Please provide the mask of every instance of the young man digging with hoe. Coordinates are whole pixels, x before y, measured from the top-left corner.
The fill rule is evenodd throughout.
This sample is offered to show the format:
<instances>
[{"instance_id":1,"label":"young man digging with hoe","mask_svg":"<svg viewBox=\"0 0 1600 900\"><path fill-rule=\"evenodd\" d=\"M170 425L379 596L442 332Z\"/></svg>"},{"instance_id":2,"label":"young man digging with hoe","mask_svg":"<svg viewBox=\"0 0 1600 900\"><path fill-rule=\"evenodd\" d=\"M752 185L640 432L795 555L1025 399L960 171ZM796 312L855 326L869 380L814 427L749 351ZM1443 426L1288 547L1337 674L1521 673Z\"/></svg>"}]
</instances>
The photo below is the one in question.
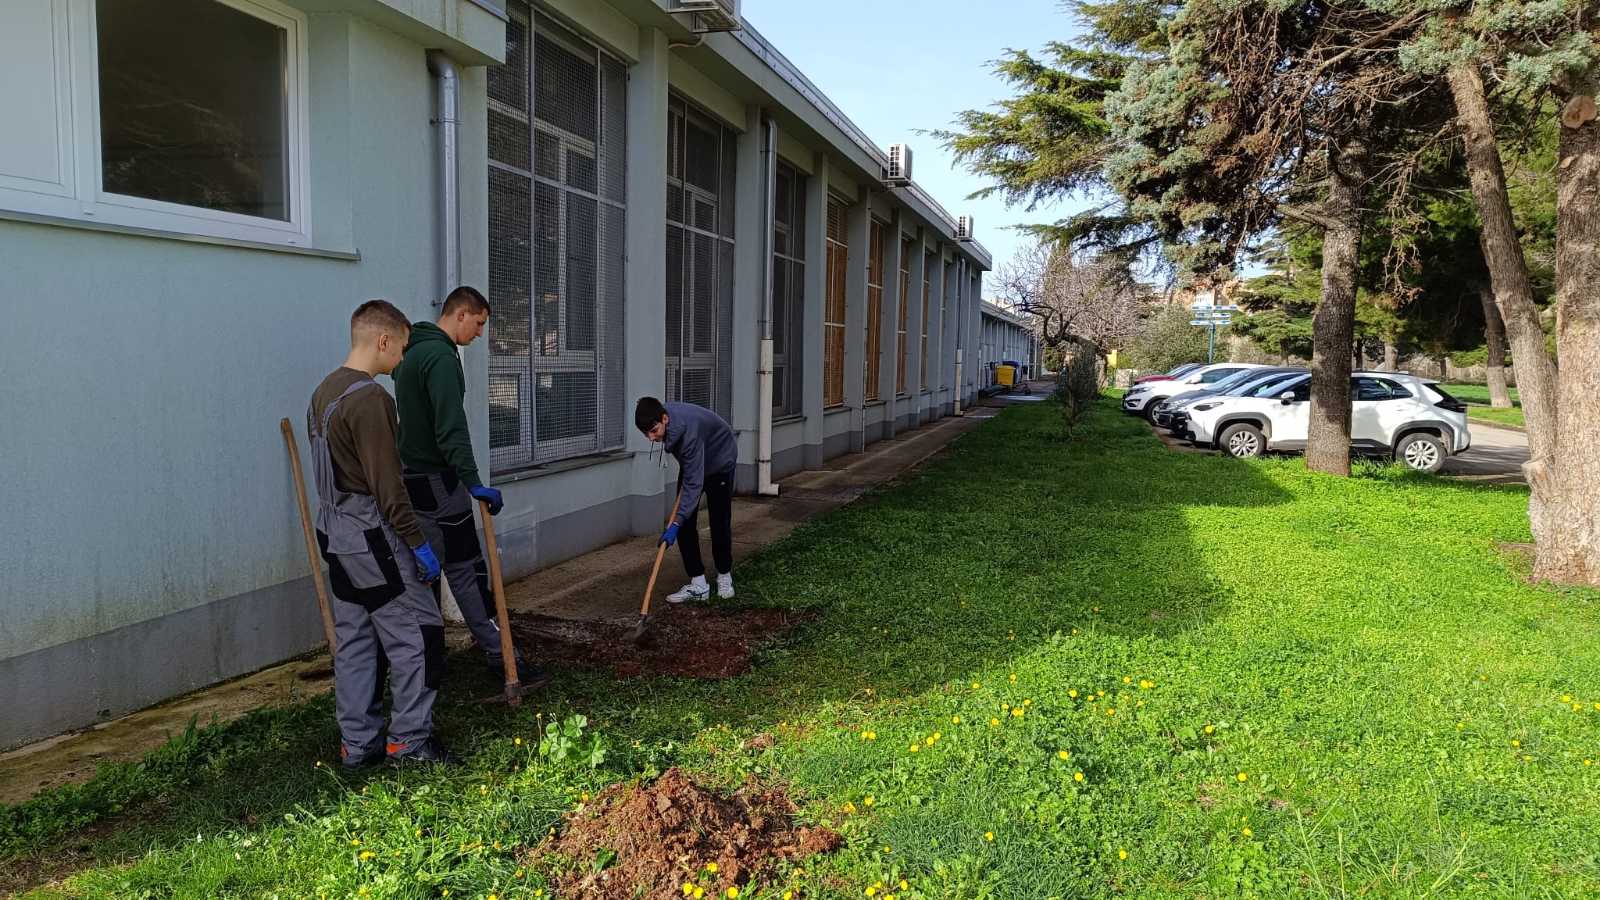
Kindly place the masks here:
<instances>
[{"instance_id":1,"label":"young man digging with hoe","mask_svg":"<svg viewBox=\"0 0 1600 900\"><path fill-rule=\"evenodd\" d=\"M384 300L363 303L351 318L351 350L343 366L325 378L313 393L307 416L307 431L317 493L316 536L329 570L336 644L333 649L336 705L343 765L351 770L380 762L459 763L433 736L432 710L444 668L443 622L428 583L440 577L440 565L416 518L402 481L400 458L396 451L396 413L393 398L372 378L392 372L401 359L410 328L403 313ZM385 741L382 703L385 668L394 704Z\"/></svg>"},{"instance_id":2,"label":"young man digging with hoe","mask_svg":"<svg viewBox=\"0 0 1600 900\"><path fill-rule=\"evenodd\" d=\"M680 500L672 520L660 539L668 546L678 543L689 583L665 599L672 603L707 599L710 595L697 529L697 511L703 493L707 500L714 561L717 571L717 596L722 599L733 599L731 528L731 506L737 454L736 442L730 425L713 411L693 404L661 401L653 397L643 397L636 403L635 425L651 442L659 442L678 460Z\"/></svg>"},{"instance_id":3,"label":"young man digging with hoe","mask_svg":"<svg viewBox=\"0 0 1600 900\"><path fill-rule=\"evenodd\" d=\"M473 500L486 501L491 515L497 515L503 506L501 491L483 484L474 457L464 404L465 379L457 347L468 346L484 332L491 306L477 289L460 285L447 296L437 322L416 322L412 327L404 361L394 374L400 418L399 453L405 468L405 485L427 537L441 547L444 574L468 627L495 677L502 674L500 631L496 623L487 567L478 539L473 513ZM519 653L515 658L521 686L534 689L549 679L540 669L525 664Z\"/></svg>"}]
</instances>

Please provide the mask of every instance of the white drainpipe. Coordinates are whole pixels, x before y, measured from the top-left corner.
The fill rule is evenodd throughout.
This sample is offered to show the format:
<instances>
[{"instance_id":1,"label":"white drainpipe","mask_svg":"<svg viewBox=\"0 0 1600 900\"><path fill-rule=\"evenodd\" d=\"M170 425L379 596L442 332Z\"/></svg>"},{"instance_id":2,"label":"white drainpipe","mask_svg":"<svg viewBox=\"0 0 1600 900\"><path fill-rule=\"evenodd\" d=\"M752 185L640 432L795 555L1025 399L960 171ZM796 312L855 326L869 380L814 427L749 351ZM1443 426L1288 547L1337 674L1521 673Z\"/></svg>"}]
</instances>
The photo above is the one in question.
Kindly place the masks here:
<instances>
[{"instance_id":1,"label":"white drainpipe","mask_svg":"<svg viewBox=\"0 0 1600 900\"><path fill-rule=\"evenodd\" d=\"M777 497L780 488L772 481L772 435L773 427L772 402L774 386L773 299L773 268L772 239L775 213L776 135L774 121L764 117L762 152L763 160L763 227L761 245L763 255L762 278L762 305L758 400L758 494Z\"/></svg>"},{"instance_id":2,"label":"white drainpipe","mask_svg":"<svg viewBox=\"0 0 1600 900\"><path fill-rule=\"evenodd\" d=\"M454 62L440 49L427 50L426 58L429 71L434 76L437 100L439 137L438 172L439 218L441 230L441 287L434 301L435 305L442 304L446 294L460 284L460 211L458 177L458 130L459 78Z\"/></svg>"},{"instance_id":3,"label":"white drainpipe","mask_svg":"<svg viewBox=\"0 0 1600 900\"><path fill-rule=\"evenodd\" d=\"M443 304L446 294L460 284L460 215L458 181L458 111L459 81L455 63L441 50L431 49L426 52L427 67L435 82L438 115L439 143L437 179L439 202L438 216L441 234L440 255L441 284L433 300L435 308ZM446 621L456 625L463 624L465 620L446 580L440 578L441 613Z\"/></svg>"}]
</instances>

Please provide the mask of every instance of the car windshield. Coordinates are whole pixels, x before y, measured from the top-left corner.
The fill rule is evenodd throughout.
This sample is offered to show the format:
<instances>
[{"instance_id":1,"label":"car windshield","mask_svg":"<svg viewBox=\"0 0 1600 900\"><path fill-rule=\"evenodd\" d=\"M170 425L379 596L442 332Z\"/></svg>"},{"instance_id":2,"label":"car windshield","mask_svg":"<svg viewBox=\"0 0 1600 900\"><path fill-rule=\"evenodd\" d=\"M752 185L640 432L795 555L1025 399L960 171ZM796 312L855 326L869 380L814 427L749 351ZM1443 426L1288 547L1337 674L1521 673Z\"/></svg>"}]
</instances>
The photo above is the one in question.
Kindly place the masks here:
<instances>
[{"instance_id":1,"label":"car windshield","mask_svg":"<svg viewBox=\"0 0 1600 900\"><path fill-rule=\"evenodd\" d=\"M1165 374L1175 378L1190 373L1201 365L1197 363L1185 363L1170 370Z\"/></svg>"},{"instance_id":2,"label":"car windshield","mask_svg":"<svg viewBox=\"0 0 1600 900\"><path fill-rule=\"evenodd\" d=\"M1262 377L1260 370L1254 369L1245 369L1219 381L1209 386L1208 390L1213 393L1227 393L1255 379Z\"/></svg>"},{"instance_id":3,"label":"car windshield","mask_svg":"<svg viewBox=\"0 0 1600 900\"><path fill-rule=\"evenodd\" d=\"M1257 398L1268 397L1276 397L1284 391L1294 386L1301 379L1306 377L1305 373L1290 373L1279 378L1266 380L1248 391L1245 396Z\"/></svg>"},{"instance_id":4,"label":"car windshield","mask_svg":"<svg viewBox=\"0 0 1600 900\"><path fill-rule=\"evenodd\" d=\"M1280 383L1304 373L1296 370L1272 370L1272 371L1252 373L1225 392L1231 396L1260 396L1255 392L1259 389Z\"/></svg>"}]
</instances>

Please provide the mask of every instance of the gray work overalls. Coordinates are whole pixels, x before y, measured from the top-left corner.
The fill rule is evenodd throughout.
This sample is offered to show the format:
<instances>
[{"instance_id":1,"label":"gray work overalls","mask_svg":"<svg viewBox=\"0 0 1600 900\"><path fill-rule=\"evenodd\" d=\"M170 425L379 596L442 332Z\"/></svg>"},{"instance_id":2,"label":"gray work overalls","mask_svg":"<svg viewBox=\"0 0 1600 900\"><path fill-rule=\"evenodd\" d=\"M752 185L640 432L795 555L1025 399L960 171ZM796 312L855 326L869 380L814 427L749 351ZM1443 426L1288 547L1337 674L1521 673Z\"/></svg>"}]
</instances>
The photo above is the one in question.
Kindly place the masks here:
<instances>
[{"instance_id":1,"label":"gray work overalls","mask_svg":"<svg viewBox=\"0 0 1600 900\"><path fill-rule=\"evenodd\" d=\"M444 642L443 622L431 591L419 578L412 553L384 519L373 495L347 493L338 487L325 430L340 402L357 391L378 383L364 379L349 386L317 419L314 409L308 410L307 425L314 475L319 497L316 518L317 539L329 568L329 584L336 599L333 614L338 645L334 652L336 709L345 753L361 757L383 747L382 684L385 658L393 704L387 748L390 753L425 742L432 734L432 709L443 672Z\"/></svg>"},{"instance_id":2,"label":"gray work overalls","mask_svg":"<svg viewBox=\"0 0 1600 900\"><path fill-rule=\"evenodd\" d=\"M444 581L448 581L454 598L475 641L494 669L501 667L501 641L487 565L478 537L473 512L474 502L467 488L454 473L428 473L407 469L404 474L404 482L412 505L425 536L440 557ZM522 665L522 656L516 655L517 662Z\"/></svg>"}]
</instances>

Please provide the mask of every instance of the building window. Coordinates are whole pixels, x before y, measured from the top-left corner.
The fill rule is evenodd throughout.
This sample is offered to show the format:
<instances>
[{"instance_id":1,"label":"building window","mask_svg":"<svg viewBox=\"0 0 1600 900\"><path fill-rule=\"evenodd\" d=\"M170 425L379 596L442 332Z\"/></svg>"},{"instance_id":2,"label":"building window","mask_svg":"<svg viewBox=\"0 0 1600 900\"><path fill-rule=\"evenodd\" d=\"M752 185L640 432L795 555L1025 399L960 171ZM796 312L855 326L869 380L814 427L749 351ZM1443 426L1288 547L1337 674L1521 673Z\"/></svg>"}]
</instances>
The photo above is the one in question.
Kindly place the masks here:
<instances>
[{"instance_id":1,"label":"building window","mask_svg":"<svg viewBox=\"0 0 1600 900\"><path fill-rule=\"evenodd\" d=\"M898 292L897 363L896 389L897 395L904 396L907 391L908 343L907 337L910 302L910 261L912 250L912 240L902 238L901 247Z\"/></svg>"},{"instance_id":2,"label":"building window","mask_svg":"<svg viewBox=\"0 0 1600 900\"><path fill-rule=\"evenodd\" d=\"M0 148L0 209L181 233L290 244L308 244L305 15L269 0L9 0L0 4L0 30L7 38L0 60L0 83L31 86L0 95L0 119L8 124Z\"/></svg>"},{"instance_id":3,"label":"building window","mask_svg":"<svg viewBox=\"0 0 1600 900\"><path fill-rule=\"evenodd\" d=\"M666 378L668 399L702 405L731 420L733 268L735 141L733 131L675 95L669 99L668 122L666 332Z\"/></svg>"},{"instance_id":4,"label":"building window","mask_svg":"<svg viewBox=\"0 0 1600 900\"><path fill-rule=\"evenodd\" d=\"M848 246L845 205L840 200L830 197L828 201L826 245L827 289L824 316L823 390L825 407L836 407L845 404L844 367L847 301Z\"/></svg>"},{"instance_id":5,"label":"building window","mask_svg":"<svg viewBox=\"0 0 1600 900\"><path fill-rule=\"evenodd\" d=\"M885 275L884 260L885 226L874 218L870 223L867 296L867 315L865 357L865 399L871 403L881 399L880 387L882 354L882 311Z\"/></svg>"},{"instance_id":6,"label":"building window","mask_svg":"<svg viewBox=\"0 0 1600 900\"><path fill-rule=\"evenodd\" d=\"M922 330L921 334L920 389L925 391L931 388L928 377L930 324L931 314L931 279L936 257L932 252L924 253L922 289Z\"/></svg>"},{"instance_id":7,"label":"building window","mask_svg":"<svg viewBox=\"0 0 1600 900\"><path fill-rule=\"evenodd\" d=\"M495 473L621 447L624 439L624 390L625 70L622 63L518 2L508 9L506 64L488 69L489 293L493 311L489 328L489 381L491 466Z\"/></svg>"},{"instance_id":8,"label":"building window","mask_svg":"<svg viewBox=\"0 0 1600 900\"><path fill-rule=\"evenodd\" d=\"M944 330L944 344L954 352L960 349L957 345L959 331L950 317L950 301L955 281L954 267L949 264L941 254L939 259L944 271L944 276L941 280L941 320ZM951 365L941 365L940 382L941 389L950 389Z\"/></svg>"},{"instance_id":9,"label":"building window","mask_svg":"<svg viewBox=\"0 0 1600 900\"><path fill-rule=\"evenodd\" d=\"M776 168L773 247L773 316L772 327L774 358L773 409L777 415L795 415L802 412L802 384L804 369L803 337L804 329L805 181L803 175L781 161Z\"/></svg>"}]
</instances>

